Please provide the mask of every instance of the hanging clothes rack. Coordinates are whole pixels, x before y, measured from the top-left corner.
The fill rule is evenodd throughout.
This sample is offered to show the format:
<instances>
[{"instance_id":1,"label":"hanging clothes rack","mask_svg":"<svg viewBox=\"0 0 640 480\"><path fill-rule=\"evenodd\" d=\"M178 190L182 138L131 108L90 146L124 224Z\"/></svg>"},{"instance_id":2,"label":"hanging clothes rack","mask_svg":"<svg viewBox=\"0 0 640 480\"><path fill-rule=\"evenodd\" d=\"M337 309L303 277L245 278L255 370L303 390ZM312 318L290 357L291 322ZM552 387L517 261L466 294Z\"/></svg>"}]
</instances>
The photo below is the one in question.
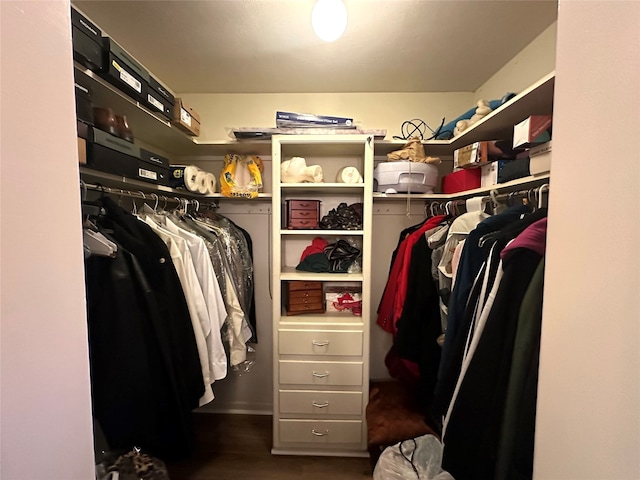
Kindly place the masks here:
<instances>
[{"instance_id":1,"label":"hanging clothes rack","mask_svg":"<svg viewBox=\"0 0 640 480\"><path fill-rule=\"evenodd\" d=\"M544 184L530 189L497 194L497 190L491 190L488 195L481 196L494 205L506 203L511 206L516 200L521 200L523 203L531 205L537 208L541 208L543 204L543 195L549 193L549 183ZM458 200L425 202L425 214L432 217L436 214L444 214L456 216L465 212L466 199L460 199Z\"/></svg>"},{"instance_id":2,"label":"hanging clothes rack","mask_svg":"<svg viewBox=\"0 0 640 480\"><path fill-rule=\"evenodd\" d=\"M200 206L206 206L210 208L219 208L219 203L217 199L213 199L203 202L197 199L184 197L179 194L172 196L159 195L156 193L145 193L141 191L134 191L111 187L107 187L99 184L93 184L82 182L81 185L83 189L105 193L137 199L150 200L150 199L156 202L156 207L160 199L165 203L174 202L185 207L192 205L196 207L196 210L199 210Z\"/></svg>"}]
</instances>

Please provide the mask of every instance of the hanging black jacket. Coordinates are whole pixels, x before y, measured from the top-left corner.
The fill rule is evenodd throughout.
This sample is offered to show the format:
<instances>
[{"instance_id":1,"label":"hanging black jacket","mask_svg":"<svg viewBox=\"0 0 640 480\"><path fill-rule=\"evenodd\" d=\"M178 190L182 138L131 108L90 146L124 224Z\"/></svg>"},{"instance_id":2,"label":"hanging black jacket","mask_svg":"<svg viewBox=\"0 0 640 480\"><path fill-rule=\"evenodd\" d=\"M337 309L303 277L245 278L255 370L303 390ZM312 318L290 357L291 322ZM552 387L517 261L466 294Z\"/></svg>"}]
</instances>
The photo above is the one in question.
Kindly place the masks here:
<instances>
[{"instance_id":1,"label":"hanging black jacket","mask_svg":"<svg viewBox=\"0 0 640 480\"><path fill-rule=\"evenodd\" d=\"M152 318L156 324L155 332L169 370L176 382L182 404L189 410L197 408L199 399L204 392L204 384L194 332L182 287L166 245L152 230L149 226L124 210L109 198L104 197L100 199L108 214L99 221L105 227L113 230L113 237L136 258L152 292L147 301L148 307L153 314Z\"/></svg>"},{"instance_id":2,"label":"hanging black jacket","mask_svg":"<svg viewBox=\"0 0 640 480\"><path fill-rule=\"evenodd\" d=\"M452 474L457 480L484 479L494 479L500 430L503 417L515 335L520 307L525 294L542 257L541 253L525 248L515 248L503 261L503 276L483 331L452 407L449 421L444 439L443 468Z\"/></svg>"},{"instance_id":3,"label":"hanging black jacket","mask_svg":"<svg viewBox=\"0 0 640 480\"><path fill-rule=\"evenodd\" d=\"M135 445L164 458L174 458L188 453L192 444L191 413L182 405L173 375L169 370L155 333L156 327L147 306L148 289L145 285L144 276L137 260L119 244L116 258L90 256L85 263L90 360L93 412L104 433L111 449L130 449Z\"/></svg>"},{"instance_id":4,"label":"hanging black jacket","mask_svg":"<svg viewBox=\"0 0 640 480\"><path fill-rule=\"evenodd\" d=\"M437 339L441 332L441 327L438 292L437 287L431 274L431 255L432 251L428 246L426 237L422 234L411 250L411 259L408 277L408 285L407 294L401 317L397 323L397 334L394 342L396 351L400 357L416 362L419 368L420 376L418 384L418 399L420 404L426 410L432 399L440 358L440 347L437 343Z\"/></svg>"}]
</instances>

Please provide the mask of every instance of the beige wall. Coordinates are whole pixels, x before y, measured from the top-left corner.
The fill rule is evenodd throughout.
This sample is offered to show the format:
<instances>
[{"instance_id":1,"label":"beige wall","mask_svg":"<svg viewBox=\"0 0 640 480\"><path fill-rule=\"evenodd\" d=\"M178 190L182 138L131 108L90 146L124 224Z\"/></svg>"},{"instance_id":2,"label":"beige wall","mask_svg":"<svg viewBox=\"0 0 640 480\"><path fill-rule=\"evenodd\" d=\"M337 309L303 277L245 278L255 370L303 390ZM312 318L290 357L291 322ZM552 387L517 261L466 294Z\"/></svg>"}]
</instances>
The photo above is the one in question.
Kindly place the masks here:
<instances>
[{"instance_id":1,"label":"beige wall","mask_svg":"<svg viewBox=\"0 0 640 480\"><path fill-rule=\"evenodd\" d=\"M555 69L555 51L557 32L557 22L555 22L543 32L486 82L476 90L473 98L491 100L500 98L508 92L519 93Z\"/></svg>"},{"instance_id":2,"label":"beige wall","mask_svg":"<svg viewBox=\"0 0 640 480\"><path fill-rule=\"evenodd\" d=\"M0 199L1 210L0 293L1 350L0 477L7 480L86 480L94 478L87 336L85 312L81 228L71 53L69 2L1 1L0 5L1 27L1 103L2 107Z\"/></svg>"},{"instance_id":3,"label":"beige wall","mask_svg":"<svg viewBox=\"0 0 640 480\"><path fill-rule=\"evenodd\" d=\"M230 140L225 129L241 127L275 127L275 115L277 110L352 117L358 125L368 129L387 129L387 140L394 135L401 135L401 126L404 121L419 118L425 121L433 129L438 127L443 117L449 120L468 110L475 103L472 93L375 93L309 94L184 94L183 98L202 116L202 127L200 141Z\"/></svg>"},{"instance_id":4,"label":"beige wall","mask_svg":"<svg viewBox=\"0 0 640 480\"><path fill-rule=\"evenodd\" d=\"M640 46L638 34L640 23L640 2L582 1L561 1L558 20L557 77L555 87L553 177L550 201L537 423L534 479L593 480L628 480L640 478L640 253L640 166L638 155L640 108Z\"/></svg>"}]
</instances>

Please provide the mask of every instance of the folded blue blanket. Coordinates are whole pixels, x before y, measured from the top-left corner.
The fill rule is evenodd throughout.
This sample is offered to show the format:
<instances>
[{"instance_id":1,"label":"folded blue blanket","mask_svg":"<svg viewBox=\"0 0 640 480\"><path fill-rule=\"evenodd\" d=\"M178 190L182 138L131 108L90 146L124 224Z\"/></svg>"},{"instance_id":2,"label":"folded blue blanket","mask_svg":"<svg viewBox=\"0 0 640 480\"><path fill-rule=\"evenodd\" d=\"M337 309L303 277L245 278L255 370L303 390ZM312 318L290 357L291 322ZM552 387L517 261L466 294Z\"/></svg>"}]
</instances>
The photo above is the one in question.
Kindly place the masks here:
<instances>
[{"instance_id":1,"label":"folded blue blanket","mask_svg":"<svg viewBox=\"0 0 640 480\"><path fill-rule=\"evenodd\" d=\"M474 107L453 120L442 126L435 136L435 139L442 140L447 140L452 138L454 129L458 121L470 119L475 113L477 106ZM507 93L500 99L489 101L489 106L493 111L511 99L517 94L514 93Z\"/></svg>"}]
</instances>

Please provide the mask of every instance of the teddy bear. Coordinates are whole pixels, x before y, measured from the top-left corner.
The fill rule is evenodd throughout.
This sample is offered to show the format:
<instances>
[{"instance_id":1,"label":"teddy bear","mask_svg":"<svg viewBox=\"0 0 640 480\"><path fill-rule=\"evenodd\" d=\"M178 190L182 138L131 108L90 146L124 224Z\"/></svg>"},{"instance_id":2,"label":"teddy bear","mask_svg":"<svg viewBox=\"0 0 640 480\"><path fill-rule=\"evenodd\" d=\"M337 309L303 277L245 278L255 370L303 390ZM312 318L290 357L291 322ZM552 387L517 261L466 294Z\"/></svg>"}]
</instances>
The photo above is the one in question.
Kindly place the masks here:
<instances>
[{"instance_id":1,"label":"teddy bear","mask_svg":"<svg viewBox=\"0 0 640 480\"><path fill-rule=\"evenodd\" d=\"M454 136L458 135L475 123L491 112L492 110L489 105L489 102L485 100L479 100L477 103L477 107L475 113L470 119L466 120L461 120L457 122L454 131Z\"/></svg>"}]
</instances>

